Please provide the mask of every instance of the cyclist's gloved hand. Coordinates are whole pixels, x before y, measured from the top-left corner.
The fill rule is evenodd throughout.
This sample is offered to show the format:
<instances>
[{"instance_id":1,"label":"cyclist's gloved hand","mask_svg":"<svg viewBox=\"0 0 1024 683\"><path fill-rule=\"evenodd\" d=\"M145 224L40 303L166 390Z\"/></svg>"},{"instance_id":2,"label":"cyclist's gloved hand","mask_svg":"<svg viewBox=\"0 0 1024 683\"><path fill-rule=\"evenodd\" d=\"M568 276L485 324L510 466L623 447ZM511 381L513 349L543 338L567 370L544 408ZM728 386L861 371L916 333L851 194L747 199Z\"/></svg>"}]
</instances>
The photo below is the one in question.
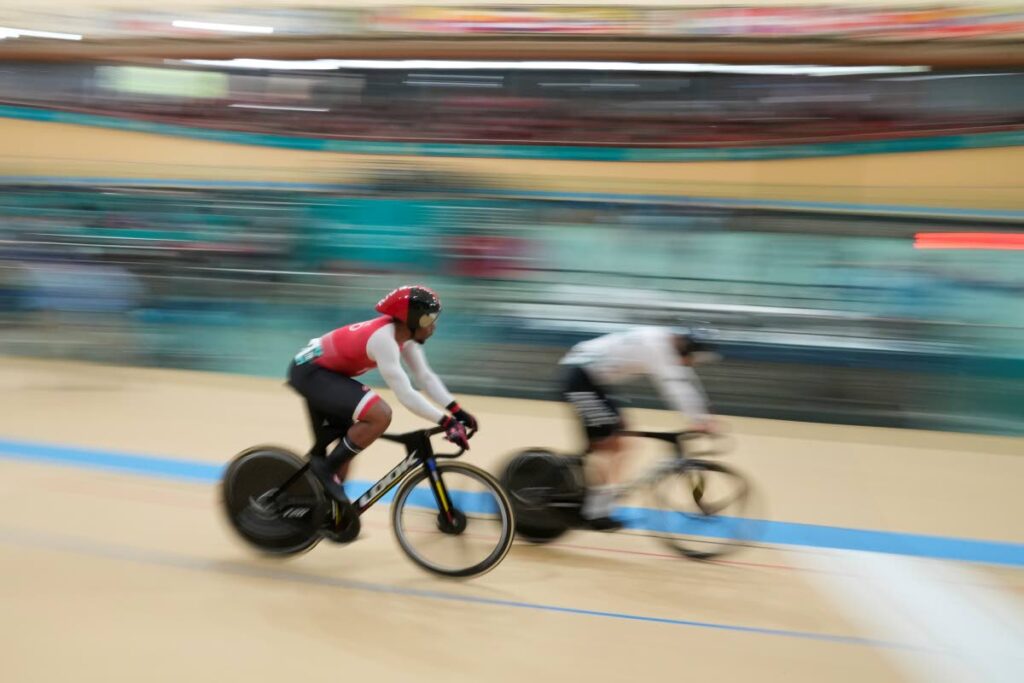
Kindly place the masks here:
<instances>
[{"instance_id":1,"label":"cyclist's gloved hand","mask_svg":"<svg viewBox=\"0 0 1024 683\"><path fill-rule=\"evenodd\" d=\"M465 450L469 450L469 438L465 426L452 416L445 416L439 423L446 433L446 439L456 445Z\"/></svg>"},{"instance_id":2,"label":"cyclist's gloved hand","mask_svg":"<svg viewBox=\"0 0 1024 683\"><path fill-rule=\"evenodd\" d=\"M446 408L458 422L465 426L466 430L473 431L478 430L478 424L476 418L462 408L456 401L452 401Z\"/></svg>"}]
</instances>

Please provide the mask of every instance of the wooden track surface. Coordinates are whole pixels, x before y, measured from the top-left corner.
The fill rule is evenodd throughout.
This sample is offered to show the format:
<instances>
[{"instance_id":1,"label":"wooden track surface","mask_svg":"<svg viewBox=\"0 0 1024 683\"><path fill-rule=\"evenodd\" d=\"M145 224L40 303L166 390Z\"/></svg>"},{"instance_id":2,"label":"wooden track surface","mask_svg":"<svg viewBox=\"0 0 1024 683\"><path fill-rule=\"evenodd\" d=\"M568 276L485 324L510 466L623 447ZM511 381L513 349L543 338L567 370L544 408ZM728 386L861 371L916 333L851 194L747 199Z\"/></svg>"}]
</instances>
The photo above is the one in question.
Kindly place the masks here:
<instances>
[{"instance_id":1,"label":"wooden track surface","mask_svg":"<svg viewBox=\"0 0 1024 683\"><path fill-rule=\"evenodd\" d=\"M556 193L591 193L729 198L748 200L796 201L1000 210L1024 209L1019 173L1024 147L955 150L748 161L630 162L625 177L622 163L554 160L366 155L253 146L60 123L0 119L0 156L4 161L2 175L57 179L91 178L209 182L340 183L363 182L369 165L384 163L418 169L422 172L479 178L497 187Z\"/></svg>"},{"instance_id":2,"label":"wooden track surface","mask_svg":"<svg viewBox=\"0 0 1024 683\"><path fill-rule=\"evenodd\" d=\"M279 382L253 378L9 359L0 361L0 647L4 681L258 681L358 677L364 680L547 680L896 681L1020 681L1022 675L1024 575L1019 568L802 545L758 545L715 564L679 560L646 534L573 533L551 546L516 545L501 567L476 581L452 582L428 576L404 558L393 539L384 505L369 512L361 539L346 547L322 544L306 555L284 561L261 560L239 544L219 518L216 486L11 456L17 441L221 464L250 443L275 442L301 451L308 438L299 400ZM1021 441L1014 439L733 419L735 451L726 458L757 482L761 517L782 522L1024 543ZM469 460L494 471L509 452L525 445L571 446L574 433L560 405L466 396L463 403L482 418ZM359 457L353 476L366 480L389 469L399 454L380 444ZM637 424L670 425L669 414L638 410ZM420 426L416 419L397 408L395 431ZM634 461L640 465L651 453L638 447Z\"/></svg>"}]
</instances>

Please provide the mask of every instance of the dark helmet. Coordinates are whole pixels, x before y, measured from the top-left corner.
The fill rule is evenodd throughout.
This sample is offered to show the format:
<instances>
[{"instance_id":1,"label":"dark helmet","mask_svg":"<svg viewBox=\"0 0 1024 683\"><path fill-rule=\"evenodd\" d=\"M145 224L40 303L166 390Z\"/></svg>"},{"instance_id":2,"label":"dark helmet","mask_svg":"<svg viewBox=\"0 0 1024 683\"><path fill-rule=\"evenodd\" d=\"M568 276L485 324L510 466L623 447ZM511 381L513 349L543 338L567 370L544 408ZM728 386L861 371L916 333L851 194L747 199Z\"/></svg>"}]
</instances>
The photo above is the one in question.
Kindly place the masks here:
<instances>
[{"instance_id":1,"label":"dark helmet","mask_svg":"<svg viewBox=\"0 0 1024 683\"><path fill-rule=\"evenodd\" d=\"M717 360L721 357L716 344L717 331L707 326L703 327L673 327L673 333L680 341L677 347L681 355L694 357L696 361L707 362Z\"/></svg>"},{"instance_id":2,"label":"dark helmet","mask_svg":"<svg viewBox=\"0 0 1024 683\"><path fill-rule=\"evenodd\" d=\"M413 332L419 328L428 326L435 321L441 310L441 303L437 294L427 287L415 285L401 287L393 290L378 302L375 308L378 312L405 323Z\"/></svg>"}]
</instances>

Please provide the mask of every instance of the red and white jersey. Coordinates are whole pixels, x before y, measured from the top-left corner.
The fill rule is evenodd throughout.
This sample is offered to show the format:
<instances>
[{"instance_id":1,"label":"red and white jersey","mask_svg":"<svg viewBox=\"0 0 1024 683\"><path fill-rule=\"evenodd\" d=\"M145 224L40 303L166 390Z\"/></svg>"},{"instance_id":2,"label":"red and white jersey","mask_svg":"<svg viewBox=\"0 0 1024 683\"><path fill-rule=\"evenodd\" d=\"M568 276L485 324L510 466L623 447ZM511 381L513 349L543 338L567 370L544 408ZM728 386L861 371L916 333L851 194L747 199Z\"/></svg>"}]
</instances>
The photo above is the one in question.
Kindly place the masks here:
<instances>
[{"instance_id":1,"label":"red and white jersey","mask_svg":"<svg viewBox=\"0 0 1024 683\"><path fill-rule=\"evenodd\" d=\"M393 339L393 325L390 317L382 316L371 320L356 323L338 328L320 337L320 355L313 360L316 364L349 377L356 377L377 367L377 361L367 353L368 342L377 331L386 326L391 326Z\"/></svg>"},{"instance_id":2,"label":"red and white jersey","mask_svg":"<svg viewBox=\"0 0 1024 683\"><path fill-rule=\"evenodd\" d=\"M296 357L296 362L313 362L320 366L349 377L355 377L376 368L401 403L414 414L438 423L446 413L425 399L413 386L402 365L403 360L421 389L438 406L448 406L454 399L441 380L430 368L420 344L410 340L400 347L395 338L395 327L391 317L384 316L340 327L317 339L311 340L310 345Z\"/></svg>"},{"instance_id":3,"label":"red and white jersey","mask_svg":"<svg viewBox=\"0 0 1024 683\"><path fill-rule=\"evenodd\" d=\"M572 347L560 363L584 366L595 381L606 386L617 385L639 376L647 376L657 385L662 395L671 406L693 419L705 419L709 414L703 389L695 372L680 362L680 357L675 347L670 329L655 327L638 327L581 342Z\"/></svg>"}]
</instances>

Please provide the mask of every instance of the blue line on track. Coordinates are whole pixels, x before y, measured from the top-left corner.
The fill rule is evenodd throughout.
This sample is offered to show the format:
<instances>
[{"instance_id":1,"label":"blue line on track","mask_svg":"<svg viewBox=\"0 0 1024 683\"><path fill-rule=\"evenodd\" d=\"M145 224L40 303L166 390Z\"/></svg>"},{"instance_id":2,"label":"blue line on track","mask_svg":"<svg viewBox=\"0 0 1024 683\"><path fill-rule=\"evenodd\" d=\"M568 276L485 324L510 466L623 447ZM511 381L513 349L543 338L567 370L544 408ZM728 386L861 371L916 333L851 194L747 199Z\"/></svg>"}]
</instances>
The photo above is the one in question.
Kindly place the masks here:
<instances>
[{"instance_id":1,"label":"blue line on track","mask_svg":"<svg viewBox=\"0 0 1024 683\"><path fill-rule=\"evenodd\" d=\"M617 513L629 528L657 532L674 532L709 538L737 538L730 525L743 524L743 538L762 543L863 551L1020 567L1024 567L1024 544L817 525L766 520L729 518L725 517L707 521L677 517L668 518L659 511L646 508L620 508ZM224 466L197 461L12 440L0 439L0 458L48 463L209 484L217 483ZM455 504L475 512L485 512L492 508L487 493L453 492L458 498ZM411 503L433 505L432 496L424 489L414 491ZM351 496L356 497L374 482L353 481L346 484ZM381 500L387 503L393 496L393 490Z\"/></svg>"}]
</instances>

